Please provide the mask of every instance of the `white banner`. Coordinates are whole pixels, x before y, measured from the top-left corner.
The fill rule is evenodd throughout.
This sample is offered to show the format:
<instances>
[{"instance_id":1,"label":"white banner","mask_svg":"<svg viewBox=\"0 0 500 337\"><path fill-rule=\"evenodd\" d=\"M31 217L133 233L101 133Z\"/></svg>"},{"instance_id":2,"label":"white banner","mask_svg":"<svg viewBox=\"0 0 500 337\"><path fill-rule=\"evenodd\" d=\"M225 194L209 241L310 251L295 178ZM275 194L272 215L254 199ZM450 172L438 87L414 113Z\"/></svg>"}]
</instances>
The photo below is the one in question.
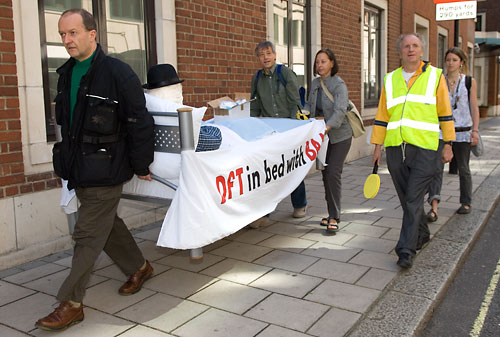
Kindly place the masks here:
<instances>
[{"instance_id":1,"label":"white banner","mask_svg":"<svg viewBox=\"0 0 500 337\"><path fill-rule=\"evenodd\" d=\"M454 20L465 19L475 19L477 10L477 1L460 1L458 2L440 3L436 4L436 21Z\"/></svg>"},{"instance_id":2,"label":"white banner","mask_svg":"<svg viewBox=\"0 0 500 337\"><path fill-rule=\"evenodd\" d=\"M279 202L290 194L306 176L315 160L322 142L322 133L325 129L324 120L311 120L311 122L282 133L277 133L252 142L246 142L234 147L215 151L203 152L185 151L181 152L181 169L178 188L164 220L157 244L161 246L179 249L187 249L200 248L235 232L255 220L274 211Z\"/></svg>"}]
</instances>

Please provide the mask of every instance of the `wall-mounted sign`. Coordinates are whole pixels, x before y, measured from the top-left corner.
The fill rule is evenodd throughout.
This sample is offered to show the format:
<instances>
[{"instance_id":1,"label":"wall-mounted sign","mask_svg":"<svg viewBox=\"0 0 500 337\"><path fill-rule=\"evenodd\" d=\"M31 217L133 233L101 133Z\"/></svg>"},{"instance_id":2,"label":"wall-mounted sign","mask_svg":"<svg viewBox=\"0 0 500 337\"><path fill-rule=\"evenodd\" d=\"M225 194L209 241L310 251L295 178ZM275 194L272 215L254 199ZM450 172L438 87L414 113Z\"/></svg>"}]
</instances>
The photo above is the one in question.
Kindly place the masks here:
<instances>
[{"instance_id":1,"label":"wall-mounted sign","mask_svg":"<svg viewBox=\"0 0 500 337\"><path fill-rule=\"evenodd\" d=\"M454 20L467 19L472 19L476 18L477 6L477 1L473 0L433 0L436 5L436 21Z\"/></svg>"}]
</instances>

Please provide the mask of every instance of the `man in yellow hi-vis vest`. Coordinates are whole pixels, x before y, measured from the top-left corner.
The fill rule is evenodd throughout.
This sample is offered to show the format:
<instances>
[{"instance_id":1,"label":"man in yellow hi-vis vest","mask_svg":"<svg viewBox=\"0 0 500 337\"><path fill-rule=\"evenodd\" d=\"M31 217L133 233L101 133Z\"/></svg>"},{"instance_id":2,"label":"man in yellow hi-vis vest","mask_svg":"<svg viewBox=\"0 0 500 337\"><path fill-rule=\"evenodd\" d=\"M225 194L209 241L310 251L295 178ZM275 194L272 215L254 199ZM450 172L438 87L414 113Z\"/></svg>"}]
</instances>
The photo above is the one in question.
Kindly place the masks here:
<instances>
[{"instance_id":1,"label":"man in yellow hi-vis vest","mask_svg":"<svg viewBox=\"0 0 500 337\"><path fill-rule=\"evenodd\" d=\"M382 144L386 149L387 164L403 210L402 227L396 249L399 258L397 264L403 268L410 268L417 250L430 240L430 235L424 210L424 196L436 170L437 156L441 156L443 162L448 162L452 159L451 141L455 139L454 126L446 81L442 75L442 70L431 66L429 62L423 62L424 42L418 33L402 34L397 41L397 48L400 55L402 66L385 76L377 113L370 142L375 144L373 163L380 162ZM440 131L445 144L441 152L438 148Z\"/></svg>"}]
</instances>

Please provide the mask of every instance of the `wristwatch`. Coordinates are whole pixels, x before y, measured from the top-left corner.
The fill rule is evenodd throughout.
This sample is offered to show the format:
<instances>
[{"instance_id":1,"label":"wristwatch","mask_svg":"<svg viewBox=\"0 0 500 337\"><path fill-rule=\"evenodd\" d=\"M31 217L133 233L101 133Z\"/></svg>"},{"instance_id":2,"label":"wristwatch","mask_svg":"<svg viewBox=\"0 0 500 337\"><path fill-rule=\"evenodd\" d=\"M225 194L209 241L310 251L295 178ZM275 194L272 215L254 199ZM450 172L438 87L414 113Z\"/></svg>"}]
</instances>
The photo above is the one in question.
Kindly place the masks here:
<instances>
[{"instance_id":1,"label":"wristwatch","mask_svg":"<svg viewBox=\"0 0 500 337\"><path fill-rule=\"evenodd\" d=\"M451 147L452 143L451 141L446 141L445 140L444 145L450 145Z\"/></svg>"}]
</instances>

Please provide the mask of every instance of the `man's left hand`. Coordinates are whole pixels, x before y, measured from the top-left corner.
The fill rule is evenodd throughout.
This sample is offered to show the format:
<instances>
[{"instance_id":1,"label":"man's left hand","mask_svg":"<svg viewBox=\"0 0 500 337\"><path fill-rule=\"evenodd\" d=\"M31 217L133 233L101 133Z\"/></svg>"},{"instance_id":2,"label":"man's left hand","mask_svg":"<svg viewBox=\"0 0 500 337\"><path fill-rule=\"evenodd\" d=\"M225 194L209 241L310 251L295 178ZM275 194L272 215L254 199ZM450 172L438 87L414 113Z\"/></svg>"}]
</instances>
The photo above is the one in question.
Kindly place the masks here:
<instances>
[{"instance_id":1,"label":"man's left hand","mask_svg":"<svg viewBox=\"0 0 500 337\"><path fill-rule=\"evenodd\" d=\"M451 161L453 157L453 155L452 146L448 144L445 144L442 151L442 161L443 163L447 163Z\"/></svg>"},{"instance_id":2,"label":"man's left hand","mask_svg":"<svg viewBox=\"0 0 500 337\"><path fill-rule=\"evenodd\" d=\"M137 175L139 179L150 181L152 181L152 179L151 174L149 174L145 176L141 176Z\"/></svg>"}]
</instances>

